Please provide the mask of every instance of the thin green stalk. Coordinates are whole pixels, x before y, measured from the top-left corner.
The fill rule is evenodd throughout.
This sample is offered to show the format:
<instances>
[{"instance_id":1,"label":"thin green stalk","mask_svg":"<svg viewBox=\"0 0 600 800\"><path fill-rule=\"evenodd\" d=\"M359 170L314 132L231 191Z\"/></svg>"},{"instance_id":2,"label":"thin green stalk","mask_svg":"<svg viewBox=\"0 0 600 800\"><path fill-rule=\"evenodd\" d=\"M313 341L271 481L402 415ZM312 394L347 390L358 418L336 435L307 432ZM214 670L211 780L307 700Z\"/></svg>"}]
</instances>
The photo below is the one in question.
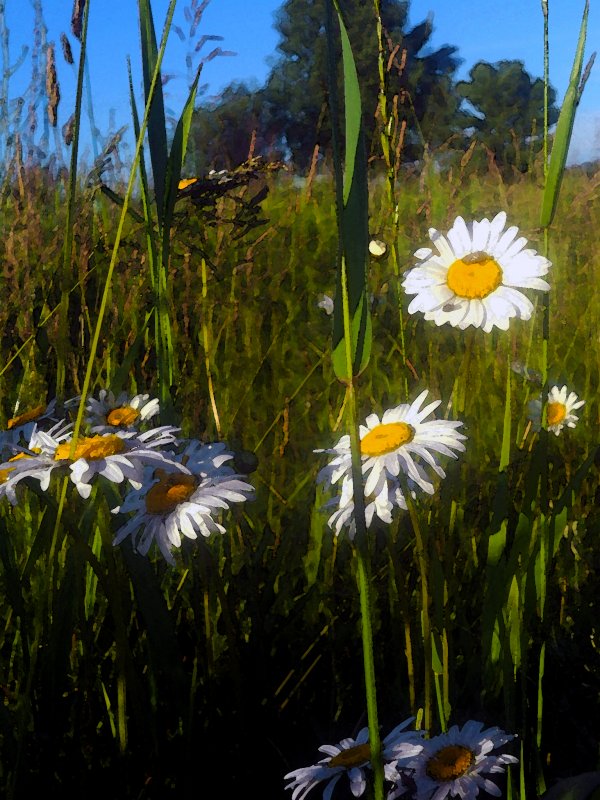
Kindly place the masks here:
<instances>
[{"instance_id":1,"label":"thin green stalk","mask_svg":"<svg viewBox=\"0 0 600 800\"><path fill-rule=\"evenodd\" d=\"M61 290L61 313L59 319L59 345L57 352L56 395L60 397L64 395L66 370L65 361L67 352L68 332L69 298L70 291L69 285L72 272L71 265L74 232L73 225L75 214L75 205L77 174L78 151L81 123L83 84L84 80L89 12L91 0L87 0L84 10L82 26L80 54L77 79L72 144L64 239Z\"/></svg>"},{"instance_id":2,"label":"thin green stalk","mask_svg":"<svg viewBox=\"0 0 600 800\"><path fill-rule=\"evenodd\" d=\"M419 570L421 589L421 624L423 640L424 658L424 726L426 730L431 730L432 715L433 656L431 638L429 579L429 561L426 543L422 533L417 514L407 482L401 472L400 477L402 489L407 505L412 527L415 537L417 561ZM443 719L442 713L439 719Z\"/></svg>"},{"instance_id":3,"label":"thin green stalk","mask_svg":"<svg viewBox=\"0 0 600 800\"><path fill-rule=\"evenodd\" d=\"M408 386L404 320L402 304L402 294L399 289L400 285L400 262L398 248L399 218L399 206L396 194L396 171L394 162L392 158L393 146L393 140L391 128L391 119L388 114L387 105L387 94L386 67L384 58L383 35L383 26L381 16L381 0L373 0L375 13L378 44L378 59L379 85L378 106L381 119L381 134L380 138L386 169L386 189L389 206L392 213L393 226L391 236L391 245L392 267L396 279L400 344L400 353L403 365L402 380L404 392L404 399L408 401Z\"/></svg>"},{"instance_id":4,"label":"thin green stalk","mask_svg":"<svg viewBox=\"0 0 600 800\"><path fill-rule=\"evenodd\" d=\"M539 444L542 449L542 473L540 477L540 506L543 517L542 529L540 533L540 543L545 543L548 514L548 451L547 404L549 388L548 381L548 352L550 329L550 300L549 291L545 291L542 296L543 313L542 324L542 357L541 361L542 389L541 426ZM543 135L544 171L544 191L547 192L548 180L548 137L549 105L549 17L548 0L542 0L543 26L544 76L544 126ZM545 662L545 642L540 651L538 665L538 690L536 714L536 741L538 752L541 744L543 712L543 678ZM549 234L547 224L543 230L543 254L547 259L549 252ZM542 573L546 575L546 563L542 563ZM543 619L543 598L539 614ZM538 782L541 771L538 769Z\"/></svg>"},{"instance_id":5,"label":"thin green stalk","mask_svg":"<svg viewBox=\"0 0 600 800\"><path fill-rule=\"evenodd\" d=\"M543 124L544 184L546 191L548 179L549 93L549 13L548 0L541 0L542 10L544 20L543 31L544 73L544 120ZM543 313L542 348L542 361L541 365L542 381L542 407L541 426L544 431L547 425L548 368L548 351L550 327L550 301L549 292L545 291L542 296ZM542 511L545 515L547 511L547 489L548 475L547 456L544 460L544 473L542 477L541 498ZM545 226L543 232L543 255L548 259L549 247L548 226ZM543 436L542 442L547 448L547 436Z\"/></svg>"},{"instance_id":6,"label":"thin green stalk","mask_svg":"<svg viewBox=\"0 0 600 800\"><path fill-rule=\"evenodd\" d=\"M332 122L336 192L336 207L338 226L338 288L341 299L341 321L339 302L334 309L334 336L332 359L336 375L347 387L348 411L348 426L350 434L356 551L360 602L365 685L368 717L370 756L374 779L374 800L383 800L383 786L384 776L378 718L371 615L369 543L367 533L356 392L356 378L367 365L370 352L371 331L366 288L366 262L368 251L368 192L360 91L352 49L337 0L326 2L326 21L330 106ZM333 5L336 11L339 23L343 63L346 131L344 168L342 177L342 162L336 128L338 117L336 69L333 30Z\"/></svg>"},{"instance_id":7,"label":"thin green stalk","mask_svg":"<svg viewBox=\"0 0 600 800\"><path fill-rule=\"evenodd\" d=\"M103 321L106 310L114 270L116 263L128 207L134 187L140 155L147 126L155 87L158 81L162 62L174 11L177 0L170 0L169 6L158 55L145 108L144 115L137 140L128 183L119 220L111 257L108 269L92 341L75 424L71 443L70 456L74 455L78 435L82 424L86 399L89 389Z\"/></svg>"},{"instance_id":8,"label":"thin green stalk","mask_svg":"<svg viewBox=\"0 0 600 800\"><path fill-rule=\"evenodd\" d=\"M356 551L361 614L361 623L365 685L367 707L371 761L374 775L374 800L383 800L383 782L384 778L378 717L372 629L372 618L370 588L371 583L369 545L365 516L364 485L362 474L358 412L356 398L355 381L353 377L347 385L348 411L348 420L351 448L354 509L354 521L356 529ZM352 354L350 344L351 329L345 260L342 258L342 286L344 333L347 345L345 349L346 354L348 374L352 376Z\"/></svg>"},{"instance_id":9,"label":"thin green stalk","mask_svg":"<svg viewBox=\"0 0 600 800\"><path fill-rule=\"evenodd\" d=\"M212 410L218 437L221 438L221 426L215 397L212 374L210 359L210 335L207 322L209 315L209 309L207 300L208 292L207 267L205 258L201 258L202 285L202 304L203 308L202 317L202 330L204 353L205 367L207 379L207 383Z\"/></svg>"}]
</instances>

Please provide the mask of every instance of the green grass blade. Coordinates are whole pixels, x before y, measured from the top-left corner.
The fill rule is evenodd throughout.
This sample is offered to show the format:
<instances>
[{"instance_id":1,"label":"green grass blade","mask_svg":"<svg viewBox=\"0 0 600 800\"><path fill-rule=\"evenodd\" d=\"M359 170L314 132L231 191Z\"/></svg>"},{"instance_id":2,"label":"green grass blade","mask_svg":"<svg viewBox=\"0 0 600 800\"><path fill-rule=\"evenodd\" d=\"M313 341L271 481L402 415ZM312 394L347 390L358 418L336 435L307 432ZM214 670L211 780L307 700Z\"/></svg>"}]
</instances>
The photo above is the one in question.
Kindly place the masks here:
<instances>
[{"instance_id":1,"label":"green grass blade","mask_svg":"<svg viewBox=\"0 0 600 800\"><path fill-rule=\"evenodd\" d=\"M511 427L511 378L510 355L509 356L507 367L507 377L506 381L503 432L499 470L501 472L506 469L510 461Z\"/></svg>"},{"instance_id":2,"label":"green grass blade","mask_svg":"<svg viewBox=\"0 0 600 800\"><path fill-rule=\"evenodd\" d=\"M350 43L340 10L336 2L342 47L345 107L345 162L342 185L342 206L338 221L340 228L342 258L338 275L333 330L333 364L336 375L341 381L348 381L366 368L370 357L372 334L367 294L368 224L368 193L366 153L364 135L362 128L362 106L355 63ZM346 351L344 335L344 304L346 291L352 331L349 355ZM335 104L332 104L332 124L335 125ZM330 84L335 90L335 74L332 74ZM336 170L340 166L336 158ZM328 30L328 39L333 35ZM350 363L352 374L348 374Z\"/></svg>"},{"instance_id":3,"label":"green grass blade","mask_svg":"<svg viewBox=\"0 0 600 800\"><path fill-rule=\"evenodd\" d=\"M159 79L155 85L153 93L148 121L148 138L158 216L161 224L164 205L165 183L167 168L167 147L166 120L162 84ZM146 102L148 102L153 74L155 70L157 61L157 44L150 0L138 0L143 77Z\"/></svg>"},{"instance_id":4,"label":"green grass blade","mask_svg":"<svg viewBox=\"0 0 600 800\"><path fill-rule=\"evenodd\" d=\"M542 227L548 227L552 222L556 208L573 128L574 120L579 98L579 88L583 62L589 6L589 0L586 0L575 57L573 64L568 87L559 116L548 168L548 173L543 196L540 223Z\"/></svg>"},{"instance_id":5,"label":"green grass blade","mask_svg":"<svg viewBox=\"0 0 600 800\"><path fill-rule=\"evenodd\" d=\"M151 309L146 315L143 323L138 331L132 344L128 349L119 365L110 377L110 388L116 394L127 389L127 383L130 370L135 361L138 359L140 349L144 341L149 321L155 310Z\"/></svg>"},{"instance_id":6,"label":"green grass blade","mask_svg":"<svg viewBox=\"0 0 600 800\"><path fill-rule=\"evenodd\" d=\"M165 194L163 250L168 242L175 203L177 198L178 186L184 161L186 155L188 139L196 100L198 84L201 72L200 66L193 82L186 102L176 128L167 163Z\"/></svg>"},{"instance_id":7,"label":"green grass blade","mask_svg":"<svg viewBox=\"0 0 600 800\"><path fill-rule=\"evenodd\" d=\"M77 187L77 168L81 122L83 86L87 47L87 37L90 2L85 5L83 17L80 54L76 89L75 108L73 118L74 122L66 209L61 288L61 313L59 317L59 344L57 351L56 395L62 397L64 393L66 372L66 359L68 351L68 340L70 283L72 279L72 268L71 264L73 247L75 208L75 199Z\"/></svg>"}]
</instances>

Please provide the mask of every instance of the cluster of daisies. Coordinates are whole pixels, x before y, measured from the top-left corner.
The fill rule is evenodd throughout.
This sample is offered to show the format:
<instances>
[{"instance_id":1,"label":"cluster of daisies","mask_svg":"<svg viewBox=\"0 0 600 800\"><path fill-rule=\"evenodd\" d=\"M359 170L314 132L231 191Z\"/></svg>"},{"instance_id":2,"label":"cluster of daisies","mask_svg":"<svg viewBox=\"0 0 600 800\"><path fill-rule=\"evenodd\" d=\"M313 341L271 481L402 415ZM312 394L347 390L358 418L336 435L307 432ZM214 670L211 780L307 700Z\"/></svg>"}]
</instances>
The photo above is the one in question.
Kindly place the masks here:
<instances>
[{"instance_id":1,"label":"cluster of daisies","mask_svg":"<svg viewBox=\"0 0 600 800\"><path fill-rule=\"evenodd\" d=\"M485 218L468 225L460 215L446 235L433 228L429 231L432 247L420 248L414 253L419 263L407 272L402 285L408 295L415 295L408 307L409 313L422 312L427 320L464 329L471 326L491 332L494 327L507 331L511 318L530 320L534 306L519 289L549 290L550 286L543 278L549 270L550 261L529 248L515 226L506 227L506 213L500 212L491 221ZM375 517L386 523L391 522L393 508L407 509L405 493L407 487L413 498L419 490L432 495L435 490L432 472L440 478L446 477L438 456L455 457L464 450L465 435L459 432L463 422L428 418L440 404L439 399L421 408L429 392L425 391L411 404L403 404L385 411L381 419L372 413L360 429L360 444L367 527ZM342 436L333 448L315 451L333 455L332 461L319 472L318 481L329 487L338 485L337 495L324 506L331 512L328 524L338 534L346 528L351 538L355 532L350 436ZM585 403L564 385L551 387L547 399L547 428L558 436L564 427L575 427L578 417L573 413ZM535 427L541 427L541 397L530 403L530 417ZM325 294L318 304L329 314L333 312L333 301Z\"/></svg>"},{"instance_id":2,"label":"cluster of daisies","mask_svg":"<svg viewBox=\"0 0 600 800\"><path fill-rule=\"evenodd\" d=\"M68 475L82 499L89 499L96 476L115 484L125 484L128 489L122 503L111 510L115 514L132 514L116 532L114 543L119 544L129 535L138 553L146 556L154 540L167 562L174 564L173 549L181 546L182 538L197 539L198 533L207 538L214 532L224 533L225 529L218 520L220 514L236 504L253 498L253 487L229 465L235 455L222 443L203 444L196 440L178 439L179 428L167 425L150 428L147 422L159 413L159 402L145 393L129 397L125 392L116 397L111 391L101 390L98 398L90 397L86 403L86 433L73 442L73 424L63 416L79 405L79 397L66 401L59 419L56 401L29 410L9 420L5 431L0 432L0 498L5 496L13 506L17 504L26 479L37 480L42 491L47 491L54 476Z\"/></svg>"},{"instance_id":3,"label":"cluster of daisies","mask_svg":"<svg viewBox=\"0 0 600 800\"><path fill-rule=\"evenodd\" d=\"M492 753L515 738L494 726L483 730L483 723L468 720L461 728L454 726L446 733L426 739L424 731L406 730L414 718L409 718L391 731L382 741L382 756L385 780L388 787L387 800L392 800L403 795L416 800L444 800L449 796L460 796L461 800L473 800L481 790L496 796L502 795L499 787L485 775L505 772L505 766L518 762L512 754ZM323 800L329 800L338 781L346 774L353 797L361 797L366 790L368 772L372 770L368 728L363 728L355 739L347 738L335 745L323 745L318 749L327 756L314 765L289 772L284 778L291 781L285 788L292 790L292 800L302 800L318 784L324 783Z\"/></svg>"}]
</instances>

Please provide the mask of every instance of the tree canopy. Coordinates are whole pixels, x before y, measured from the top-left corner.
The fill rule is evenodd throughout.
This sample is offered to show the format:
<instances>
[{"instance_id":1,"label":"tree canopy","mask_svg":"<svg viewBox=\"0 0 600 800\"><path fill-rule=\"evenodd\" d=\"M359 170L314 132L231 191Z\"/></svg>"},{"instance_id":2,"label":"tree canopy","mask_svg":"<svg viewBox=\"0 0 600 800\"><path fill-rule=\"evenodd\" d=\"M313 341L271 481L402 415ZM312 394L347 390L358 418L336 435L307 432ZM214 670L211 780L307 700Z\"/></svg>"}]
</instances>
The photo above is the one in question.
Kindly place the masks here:
<instances>
[{"instance_id":1,"label":"tree canopy","mask_svg":"<svg viewBox=\"0 0 600 800\"><path fill-rule=\"evenodd\" d=\"M494 64L479 62L469 71L469 80L458 83L456 88L461 97L465 99L474 111L465 116L466 127L471 128L475 137L482 142L494 158L498 166L505 171L513 167L525 171L533 155L539 151L542 145L544 105L544 84L541 78L534 79L525 71L523 62L516 60L504 60ZM553 88L549 86L549 126L558 120L558 110L554 104L556 95Z\"/></svg>"},{"instance_id":2,"label":"tree canopy","mask_svg":"<svg viewBox=\"0 0 600 800\"><path fill-rule=\"evenodd\" d=\"M521 61L480 62L471 69L468 80L457 83L454 76L460 61L455 46L447 45L434 49L429 46L434 24L431 17L410 28L408 20L409 0L380 0L386 65L386 95L397 125L406 124L402 158L409 161L420 158L425 144L433 150L448 142L463 150L475 136L504 170L525 169L539 149L543 127L543 80L529 76ZM243 84L229 85L217 102L201 106L195 113L192 141L197 170L228 168L246 159L251 144L254 153L274 160L288 158L299 170L307 169L316 144L326 153L331 142L325 25L326 0L285 0L276 15L275 27L281 36L265 86L254 90ZM339 0L358 70L364 109L364 124L371 155L380 156L378 108L379 82L377 27L373 5L362 0ZM557 120L554 89L550 89L550 125ZM341 82L341 52L337 60Z\"/></svg>"}]
</instances>

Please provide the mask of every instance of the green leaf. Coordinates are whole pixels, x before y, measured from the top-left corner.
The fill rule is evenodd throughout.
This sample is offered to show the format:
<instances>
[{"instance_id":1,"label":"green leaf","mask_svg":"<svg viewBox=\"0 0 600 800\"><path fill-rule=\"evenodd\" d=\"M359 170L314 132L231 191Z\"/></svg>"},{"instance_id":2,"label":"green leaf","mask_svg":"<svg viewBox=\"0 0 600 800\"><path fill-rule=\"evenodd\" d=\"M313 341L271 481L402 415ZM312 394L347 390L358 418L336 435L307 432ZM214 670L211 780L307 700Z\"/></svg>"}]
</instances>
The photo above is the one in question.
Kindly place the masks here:
<instances>
[{"instance_id":1,"label":"green leaf","mask_svg":"<svg viewBox=\"0 0 600 800\"><path fill-rule=\"evenodd\" d=\"M305 572L307 584L307 588L310 588L317 580L322 554L324 533L326 528L321 510L323 503L323 490L321 486L317 486L314 504L311 513L308 546L306 554L303 558L303 564Z\"/></svg>"},{"instance_id":2,"label":"green leaf","mask_svg":"<svg viewBox=\"0 0 600 800\"><path fill-rule=\"evenodd\" d=\"M190 88L189 94L176 128L168 159L166 176L164 222L164 231L163 240L170 238L170 230L175 203L177 198L178 188L181 172L187 149L188 138L194 110L198 84L202 66L201 65Z\"/></svg>"},{"instance_id":3,"label":"green leaf","mask_svg":"<svg viewBox=\"0 0 600 800\"><path fill-rule=\"evenodd\" d=\"M333 366L338 379L347 382L362 372L368 364L371 349L372 331L367 294L367 272L369 235L368 224L368 197L367 164L364 133L362 125L362 107L356 67L348 35L337 1L335 5L339 23L342 48L345 108L345 162L342 187L341 210L338 215L339 234L341 239L341 258L339 263L333 329ZM345 343L346 327L344 320L344 295L348 303L350 335L349 354ZM340 170L339 153L336 153L336 172ZM335 86L335 75L331 75L332 92ZM332 101L332 112L336 105Z\"/></svg>"},{"instance_id":4,"label":"green leaf","mask_svg":"<svg viewBox=\"0 0 600 800\"><path fill-rule=\"evenodd\" d=\"M577 47L567 90L560 113L554 138L546 183L543 196L540 223L542 227L548 227L552 222L556 208L573 128L574 120L579 98L579 85L582 71L589 5L589 0L586 0Z\"/></svg>"},{"instance_id":5,"label":"green leaf","mask_svg":"<svg viewBox=\"0 0 600 800\"><path fill-rule=\"evenodd\" d=\"M148 120L148 137L158 216L161 223L164 204L165 181L167 168L167 146L166 121L161 79L156 83ZM138 0L143 77L145 96L147 102L154 71L156 66L158 51L150 0Z\"/></svg>"},{"instance_id":6,"label":"green leaf","mask_svg":"<svg viewBox=\"0 0 600 800\"><path fill-rule=\"evenodd\" d=\"M110 378L110 389L117 395L126 385L131 366L138 357L139 350L144 340L148 323L155 309L152 309L146 313L144 322L141 326L132 345L128 349L122 361L114 372Z\"/></svg>"},{"instance_id":7,"label":"green leaf","mask_svg":"<svg viewBox=\"0 0 600 800\"><path fill-rule=\"evenodd\" d=\"M499 470L504 472L510 461L511 425L511 378L510 355L507 371L503 428L503 432Z\"/></svg>"},{"instance_id":8,"label":"green leaf","mask_svg":"<svg viewBox=\"0 0 600 800\"><path fill-rule=\"evenodd\" d=\"M506 607L507 617L507 624L509 635L510 652L512 657L514 667L519 668L521 661L521 615L519 597L520 596L519 585L516 576L513 576L510 588Z\"/></svg>"}]
</instances>

